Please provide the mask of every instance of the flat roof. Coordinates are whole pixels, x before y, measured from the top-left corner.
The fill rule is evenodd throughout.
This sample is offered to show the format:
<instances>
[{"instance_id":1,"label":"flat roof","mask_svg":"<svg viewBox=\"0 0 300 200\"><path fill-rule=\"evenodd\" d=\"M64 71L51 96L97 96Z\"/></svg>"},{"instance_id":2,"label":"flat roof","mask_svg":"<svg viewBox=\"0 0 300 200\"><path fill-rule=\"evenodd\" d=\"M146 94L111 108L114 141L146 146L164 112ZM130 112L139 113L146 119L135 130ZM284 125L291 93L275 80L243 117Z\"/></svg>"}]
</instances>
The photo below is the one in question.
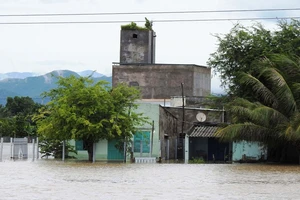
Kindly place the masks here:
<instances>
[{"instance_id":1,"label":"flat roof","mask_svg":"<svg viewBox=\"0 0 300 200\"><path fill-rule=\"evenodd\" d=\"M166 65L175 65L173 66L185 65L199 67L210 68L210 67L202 65L190 64L181 64L183 63L179 64L180 63L176 64L160 63L124 63L114 62L111 64L116 65L131 65L144 66L149 65L153 66Z\"/></svg>"}]
</instances>

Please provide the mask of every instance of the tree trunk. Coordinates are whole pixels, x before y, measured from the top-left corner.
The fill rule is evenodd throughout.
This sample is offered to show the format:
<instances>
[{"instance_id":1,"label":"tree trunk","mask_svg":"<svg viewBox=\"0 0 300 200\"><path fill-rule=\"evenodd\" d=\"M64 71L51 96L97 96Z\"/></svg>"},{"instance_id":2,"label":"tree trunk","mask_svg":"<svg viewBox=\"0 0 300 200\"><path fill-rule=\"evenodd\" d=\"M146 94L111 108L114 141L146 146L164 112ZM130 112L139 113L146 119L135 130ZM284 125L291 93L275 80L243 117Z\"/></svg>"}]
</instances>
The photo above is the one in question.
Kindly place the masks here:
<instances>
[{"instance_id":1,"label":"tree trunk","mask_svg":"<svg viewBox=\"0 0 300 200\"><path fill-rule=\"evenodd\" d=\"M90 162L93 162L93 142L91 141L85 141L87 152L88 150L88 158Z\"/></svg>"}]
</instances>

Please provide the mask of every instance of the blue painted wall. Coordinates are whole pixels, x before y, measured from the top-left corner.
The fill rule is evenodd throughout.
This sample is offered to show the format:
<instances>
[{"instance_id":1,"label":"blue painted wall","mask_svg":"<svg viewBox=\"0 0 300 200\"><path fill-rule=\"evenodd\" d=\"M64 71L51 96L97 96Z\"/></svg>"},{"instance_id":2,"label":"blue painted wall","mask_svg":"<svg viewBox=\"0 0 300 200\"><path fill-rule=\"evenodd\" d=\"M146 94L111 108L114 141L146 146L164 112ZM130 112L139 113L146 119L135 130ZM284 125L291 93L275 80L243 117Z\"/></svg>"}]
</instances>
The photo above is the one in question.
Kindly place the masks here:
<instances>
[{"instance_id":1,"label":"blue painted wall","mask_svg":"<svg viewBox=\"0 0 300 200\"><path fill-rule=\"evenodd\" d=\"M267 155L267 150L263 145L258 142L250 142L242 141L240 142L233 142L232 151L233 155L232 156L232 160L234 161L238 161L242 159L244 154L248 157L252 157L251 158L256 160L260 159L263 154L265 160Z\"/></svg>"}]
</instances>

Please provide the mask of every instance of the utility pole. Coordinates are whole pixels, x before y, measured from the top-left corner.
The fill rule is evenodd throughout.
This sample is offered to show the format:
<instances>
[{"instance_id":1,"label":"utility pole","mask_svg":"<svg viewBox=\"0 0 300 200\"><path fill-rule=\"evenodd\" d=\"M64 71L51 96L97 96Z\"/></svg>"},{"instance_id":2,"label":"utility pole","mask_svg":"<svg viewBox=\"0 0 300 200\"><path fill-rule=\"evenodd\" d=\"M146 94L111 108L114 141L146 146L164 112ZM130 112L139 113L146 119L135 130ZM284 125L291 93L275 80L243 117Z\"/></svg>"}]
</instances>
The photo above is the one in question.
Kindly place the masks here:
<instances>
[{"instance_id":1,"label":"utility pole","mask_svg":"<svg viewBox=\"0 0 300 200\"><path fill-rule=\"evenodd\" d=\"M181 134L183 134L184 130L184 126L185 116L185 112L184 97L184 91L183 84L185 83L181 83L182 97L182 121Z\"/></svg>"}]
</instances>

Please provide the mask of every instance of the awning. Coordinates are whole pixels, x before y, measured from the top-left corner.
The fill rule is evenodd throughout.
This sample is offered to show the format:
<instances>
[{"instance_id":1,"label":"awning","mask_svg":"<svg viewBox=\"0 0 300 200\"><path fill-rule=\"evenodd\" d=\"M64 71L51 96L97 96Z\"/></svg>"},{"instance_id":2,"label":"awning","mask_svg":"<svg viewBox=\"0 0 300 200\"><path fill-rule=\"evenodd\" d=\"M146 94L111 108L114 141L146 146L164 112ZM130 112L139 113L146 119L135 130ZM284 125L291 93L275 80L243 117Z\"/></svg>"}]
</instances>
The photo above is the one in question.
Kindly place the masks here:
<instances>
[{"instance_id":1,"label":"awning","mask_svg":"<svg viewBox=\"0 0 300 200\"><path fill-rule=\"evenodd\" d=\"M213 134L215 134L218 128L217 126L210 126L200 125L202 126L197 125L193 127L192 127L189 132L189 134L188 132L189 137L217 137Z\"/></svg>"}]
</instances>

